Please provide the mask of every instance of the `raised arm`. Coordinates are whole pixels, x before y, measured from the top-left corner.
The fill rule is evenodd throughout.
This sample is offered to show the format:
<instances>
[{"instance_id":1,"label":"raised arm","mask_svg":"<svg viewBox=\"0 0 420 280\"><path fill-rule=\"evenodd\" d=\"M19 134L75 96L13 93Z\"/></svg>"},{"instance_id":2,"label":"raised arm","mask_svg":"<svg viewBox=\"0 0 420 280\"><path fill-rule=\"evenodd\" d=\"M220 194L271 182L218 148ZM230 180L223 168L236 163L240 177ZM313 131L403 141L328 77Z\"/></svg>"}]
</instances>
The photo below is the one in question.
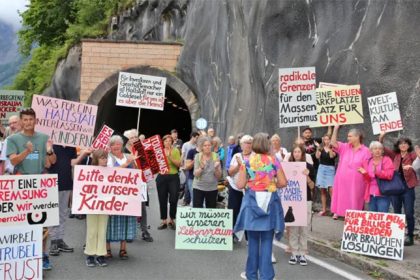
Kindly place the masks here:
<instances>
[{"instance_id":1,"label":"raised arm","mask_svg":"<svg viewBox=\"0 0 420 280\"><path fill-rule=\"evenodd\" d=\"M338 148L338 142L337 138L338 136L338 132L340 127L339 125L335 125L333 131L331 138L331 146L335 148Z\"/></svg>"}]
</instances>

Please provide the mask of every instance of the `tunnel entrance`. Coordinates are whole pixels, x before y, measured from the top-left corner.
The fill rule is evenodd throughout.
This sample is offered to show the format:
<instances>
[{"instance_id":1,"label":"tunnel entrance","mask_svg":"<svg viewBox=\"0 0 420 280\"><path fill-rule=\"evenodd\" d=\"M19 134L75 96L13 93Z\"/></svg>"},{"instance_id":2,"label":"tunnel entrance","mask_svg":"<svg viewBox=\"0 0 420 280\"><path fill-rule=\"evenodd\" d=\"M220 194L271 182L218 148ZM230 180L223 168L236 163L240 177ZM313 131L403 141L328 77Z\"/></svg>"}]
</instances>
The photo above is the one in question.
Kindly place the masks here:
<instances>
[{"instance_id":1,"label":"tunnel entrance","mask_svg":"<svg viewBox=\"0 0 420 280\"><path fill-rule=\"evenodd\" d=\"M127 72L164 77L167 78L164 109L163 111L145 109L141 109L139 132L147 137L157 134L162 136L169 133L174 127L178 132L178 137L184 141L188 141L195 121L199 116L199 109L198 102L195 96L185 83L171 73L151 67L142 66L123 70ZM120 133L122 133L126 130L137 127L138 109L128 107L116 106L117 89L118 79L118 72L116 72L102 82L92 93L88 100L88 103L98 105L98 110L96 128L97 132L104 123Z\"/></svg>"},{"instance_id":2,"label":"tunnel entrance","mask_svg":"<svg viewBox=\"0 0 420 280\"><path fill-rule=\"evenodd\" d=\"M172 129L177 129L178 133L178 137L184 141L189 140L189 136L191 132L191 118L190 113L183 99L171 88L167 86L165 94L165 102L163 111L146 109L141 109L139 132L147 137L157 134L162 135L169 134ZM128 129L137 128L138 109L129 107L115 106L116 102L117 90L115 89L102 99L99 105L97 118L98 122L96 128L99 130L103 122L115 130L121 133Z\"/></svg>"}]
</instances>

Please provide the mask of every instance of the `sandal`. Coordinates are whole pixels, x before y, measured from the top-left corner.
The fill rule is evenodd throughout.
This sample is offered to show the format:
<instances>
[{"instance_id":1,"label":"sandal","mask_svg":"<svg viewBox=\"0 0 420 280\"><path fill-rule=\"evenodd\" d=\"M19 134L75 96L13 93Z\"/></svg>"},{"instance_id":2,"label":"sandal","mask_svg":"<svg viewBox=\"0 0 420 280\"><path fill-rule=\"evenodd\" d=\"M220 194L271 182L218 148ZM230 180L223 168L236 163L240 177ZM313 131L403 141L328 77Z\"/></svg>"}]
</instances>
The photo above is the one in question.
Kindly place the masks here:
<instances>
[{"instance_id":1,"label":"sandal","mask_svg":"<svg viewBox=\"0 0 420 280\"><path fill-rule=\"evenodd\" d=\"M318 214L318 216L326 216L326 211L320 211Z\"/></svg>"},{"instance_id":2,"label":"sandal","mask_svg":"<svg viewBox=\"0 0 420 280\"><path fill-rule=\"evenodd\" d=\"M128 255L126 250L120 250L119 255L120 259L122 260L126 260L128 259Z\"/></svg>"},{"instance_id":3,"label":"sandal","mask_svg":"<svg viewBox=\"0 0 420 280\"><path fill-rule=\"evenodd\" d=\"M170 222L169 224L168 222L168 227L173 230L176 230L176 227L175 222Z\"/></svg>"},{"instance_id":4,"label":"sandal","mask_svg":"<svg viewBox=\"0 0 420 280\"><path fill-rule=\"evenodd\" d=\"M332 218L335 220L338 220L338 215L336 214L334 214Z\"/></svg>"},{"instance_id":5,"label":"sandal","mask_svg":"<svg viewBox=\"0 0 420 280\"><path fill-rule=\"evenodd\" d=\"M159 225L157 229L160 230L166 229L168 225L165 223L161 223L160 227Z\"/></svg>"},{"instance_id":6,"label":"sandal","mask_svg":"<svg viewBox=\"0 0 420 280\"><path fill-rule=\"evenodd\" d=\"M106 253L105 258L110 259L113 257L111 250L107 250L107 255Z\"/></svg>"}]
</instances>

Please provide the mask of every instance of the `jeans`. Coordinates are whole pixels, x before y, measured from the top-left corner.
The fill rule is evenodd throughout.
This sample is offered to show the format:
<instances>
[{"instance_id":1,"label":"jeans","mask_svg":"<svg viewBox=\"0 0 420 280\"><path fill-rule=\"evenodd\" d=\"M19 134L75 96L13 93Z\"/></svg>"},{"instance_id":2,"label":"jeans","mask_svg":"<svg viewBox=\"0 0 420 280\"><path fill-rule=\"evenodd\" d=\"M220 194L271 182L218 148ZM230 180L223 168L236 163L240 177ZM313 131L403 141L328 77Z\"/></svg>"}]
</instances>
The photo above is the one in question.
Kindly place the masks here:
<instances>
[{"instance_id":1,"label":"jeans","mask_svg":"<svg viewBox=\"0 0 420 280\"><path fill-rule=\"evenodd\" d=\"M193 179L188 178L186 184L187 186L190 199L189 202L191 202L192 205L193 201Z\"/></svg>"},{"instance_id":2,"label":"jeans","mask_svg":"<svg viewBox=\"0 0 420 280\"><path fill-rule=\"evenodd\" d=\"M388 196L376 196L370 195L369 210L370 211L375 212L379 212L388 213L391 200L390 199Z\"/></svg>"},{"instance_id":3,"label":"jeans","mask_svg":"<svg viewBox=\"0 0 420 280\"><path fill-rule=\"evenodd\" d=\"M248 237L248 254L246 266L246 275L247 279L252 280L260 279L261 280L271 280L274 278L275 274L272 262L271 261L272 249L272 245L274 234L274 229L269 231L247 231Z\"/></svg>"},{"instance_id":4,"label":"jeans","mask_svg":"<svg viewBox=\"0 0 420 280\"><path fill-rule=\"evenodd\" d=\"M176 215L178 198L179 185L180 183L178 174L171 174L163 175L159 174L156 179L157 190L160 208L160 212L161 220L167 220L168 197L169 199L170 209L169 214L171 219L176 219Z\"/></svg>"},{"instance_id":5,"label":"jeans","mask_svg":"<svg viewBox=\"0 0 420 280\"><path fill-rule=\"evenodd\" d=\"M414 211L415 193L415 189L413 188L408 188L408 187L404 181L405 187L406 185L405 192L400 195L394 196L391 197L391 201L394 209L394 213L399 214L403 213L402 212L402 203L404 207L404 212L406 216L407 224L407 231L409 237L413 237L414 227Z\"/></svg>"}]
</instances>

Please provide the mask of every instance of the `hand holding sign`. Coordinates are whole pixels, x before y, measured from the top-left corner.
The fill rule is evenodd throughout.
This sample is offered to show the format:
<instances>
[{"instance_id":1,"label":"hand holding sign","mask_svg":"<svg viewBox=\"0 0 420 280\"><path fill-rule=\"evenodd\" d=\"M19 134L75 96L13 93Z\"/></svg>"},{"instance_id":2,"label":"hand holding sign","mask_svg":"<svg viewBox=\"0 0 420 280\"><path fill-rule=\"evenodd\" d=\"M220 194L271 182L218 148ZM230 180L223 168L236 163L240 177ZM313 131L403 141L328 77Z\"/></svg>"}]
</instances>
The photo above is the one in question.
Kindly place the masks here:
<instances>
[{"instance_id":1,"label":"hand holding sign","mask_svg":"<svg viewBox=\"0 0 420 280\"><path fill-rule=\"evenodd\" d=\"M46 149L47 153L49 153L53 151L53 143L51 139L49 139L46 143Z\"/></svg>"}]
</instances>

